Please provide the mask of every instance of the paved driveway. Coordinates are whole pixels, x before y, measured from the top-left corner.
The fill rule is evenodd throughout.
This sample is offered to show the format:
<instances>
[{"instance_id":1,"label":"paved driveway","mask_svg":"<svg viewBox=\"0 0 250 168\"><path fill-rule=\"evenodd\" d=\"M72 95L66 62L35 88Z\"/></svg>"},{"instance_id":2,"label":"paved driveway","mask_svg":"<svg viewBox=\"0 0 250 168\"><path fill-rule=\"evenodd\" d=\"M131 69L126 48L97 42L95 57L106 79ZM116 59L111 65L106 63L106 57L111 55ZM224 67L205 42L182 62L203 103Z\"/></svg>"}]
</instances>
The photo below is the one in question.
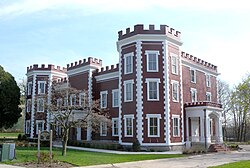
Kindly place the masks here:
<instances>
[{"instance_id":1,"label":"paved driveway","mask_svg":"<svg viewBox=\"0 0 250 168\"><path fill-rule=\"evenodd\" d=\"M163 159L156 160L152 160L135 162L123 163L111 165L88 166L84 168L192 168L196 167L201 168L206 168L206 167L219 165L227 163L232 162L243 160L250 160L250 151L234 151L236 152L216 153L208 154L192 156L187 157L183 158Z\"/></svg>"}]
</instances>

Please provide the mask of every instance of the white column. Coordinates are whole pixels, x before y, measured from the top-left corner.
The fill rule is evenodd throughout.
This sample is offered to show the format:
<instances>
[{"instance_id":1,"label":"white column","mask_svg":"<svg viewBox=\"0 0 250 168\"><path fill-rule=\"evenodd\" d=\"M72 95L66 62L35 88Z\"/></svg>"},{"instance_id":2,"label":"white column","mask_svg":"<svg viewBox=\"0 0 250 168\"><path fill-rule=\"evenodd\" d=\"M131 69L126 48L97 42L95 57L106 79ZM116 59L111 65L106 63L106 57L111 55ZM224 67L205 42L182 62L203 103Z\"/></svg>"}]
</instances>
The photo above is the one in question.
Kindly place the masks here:
<instances>
[{"instance_id":1,"label":"white column","mask_svg":"<svg viewBox=\"0 0 250 168\"><path fill-rule=\"evenodd\" d=\"M189 136L189 118L190 117L186 116L186 141L190 141Z\"/></svg>"},{"instance_id":2,"label":"white column","mask_svg":"<svg viewBox=\"0 0 250 168\"><path fill-rule=\"evenodd\" d=\"M204 114L202 110L202 114L200 117L200 141L204 143L205 141L204 130L205 128L204 129L204 124L205 120L204 119L204 115L203 114Z\"/></svg>"},{"instance_id":3,"label":"white column","mask_svg":"<svg viewBox=\"0 0 250 168\"><path fill-rule=\"evenodd\" d=\"M81 127L77 127L77 140L81 140Z\"/></svg>"},{"instance_id":4,"label":"white column","mask_svg":"<svg viewBox=\"0 0 250 168\"><path fill-rule=\"evenodd\" d=\"M208 116L206 119L206 137L207 143L211 143L211 138L210 125L210 119Z\"/></svg>"},{"instance_id":5,"label":"white column","mask_svg":"<svg viewBox=\"0 0 250 168\"><path fill-rule=\"evenodd\" d=\"M223 143L223 139L222 130L222 119L220 118L218 118L218 125L217 123L218 127L218 130L217 128L218 132L218 136L217 134L218 138L218 142L220 143Z\"/></svg>"}]
</instances>

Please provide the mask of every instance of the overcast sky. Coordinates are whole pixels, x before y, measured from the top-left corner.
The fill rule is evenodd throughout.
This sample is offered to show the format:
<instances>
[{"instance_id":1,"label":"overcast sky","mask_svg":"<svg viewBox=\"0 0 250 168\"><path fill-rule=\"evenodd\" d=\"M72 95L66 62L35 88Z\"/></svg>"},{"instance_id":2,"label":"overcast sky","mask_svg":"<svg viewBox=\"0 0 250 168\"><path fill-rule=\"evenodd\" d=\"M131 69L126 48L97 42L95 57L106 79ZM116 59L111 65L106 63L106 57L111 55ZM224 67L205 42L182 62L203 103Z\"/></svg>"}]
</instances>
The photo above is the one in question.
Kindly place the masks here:
<instances>
[{"instance_id":1,"label":"overcast sky","mask_svg":"<svg viewBox=\"0 0 250 168\"><path fill-rule=\"evenodd\" d=\"M241 81L242 77L249 72L250 53L248 49L250 48L250 7L245 0L230 1L206 0L144 0L127 0L125 1L113 0L20 0L0 0L0 64L18 80L25 78L26 67L35 64L52 64L65 66L69 63L92 56L102 59L104 66L118 63L118 54L116 50L117 32L123 30L136 24L143 24L147 26L150 24L155 24L157 29L160 24L166 24L181 32L181 36L183 43L181 50L214 64L218 66L218 69L221 74L220 78L233 85Z\"/></svg>"}]
</instances>

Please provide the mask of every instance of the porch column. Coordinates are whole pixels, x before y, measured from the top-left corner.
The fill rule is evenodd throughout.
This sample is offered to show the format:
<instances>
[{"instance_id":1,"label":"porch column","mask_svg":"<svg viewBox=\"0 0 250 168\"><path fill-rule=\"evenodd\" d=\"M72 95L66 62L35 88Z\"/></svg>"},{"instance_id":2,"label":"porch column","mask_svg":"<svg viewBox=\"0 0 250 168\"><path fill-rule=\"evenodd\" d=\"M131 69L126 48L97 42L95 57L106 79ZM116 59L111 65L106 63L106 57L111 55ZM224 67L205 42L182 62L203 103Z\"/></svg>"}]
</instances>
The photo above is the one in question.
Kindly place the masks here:
<instances>
[{"instance_id":1,"label":"porch column","mask_svg":"<svg viewBox=\"0 0 250 168\"><path fill-rule=\"evenodd\" d=\"M222 130L222 119L220 118L218 118L218 125L217 123L218 127L218 141L219 143L223 143L223 139Z\"/></svg>"},{"instance_id":2,"label":"porch column","mask_svg":"<svg viewBox=\"0 0 250 168\"><path fill-rule=\"evenodd\" d=\"M186 141L190 141L189 136L189 117L186 117Z\"/></svg>"},{"instance_id":3,"label":"porch column","mask_svg":"<svg viewBox=\"0 0 250 168\"><path fill-rule=\"evenodd\" d=\"M77 127L77 139L78 141L81 140L81 127Z\"/></svg>"},{"instance_id":4,"label":"porch column","mask_svg":"<svg viewBox=\"0 0 250 168\"><path fill-rule=\"evenodd\" d=\"M200 134L201 132L200 138L200 142L205 143L204 129L205 128L204 125L205 124L204 115L201 115L200 118Z\"/></svg>"},{"instance_id":5,"label":"porch column","mask_svg":"<svg viewBox=\"0 0 250 168\"><path fill-rule=\"evenodd\" d=\"M211 143L211 135L210 126L211 122L210 124L211 120L208 116L206 119L206 139L207 143Z\"/></svg>"}]
</instances>

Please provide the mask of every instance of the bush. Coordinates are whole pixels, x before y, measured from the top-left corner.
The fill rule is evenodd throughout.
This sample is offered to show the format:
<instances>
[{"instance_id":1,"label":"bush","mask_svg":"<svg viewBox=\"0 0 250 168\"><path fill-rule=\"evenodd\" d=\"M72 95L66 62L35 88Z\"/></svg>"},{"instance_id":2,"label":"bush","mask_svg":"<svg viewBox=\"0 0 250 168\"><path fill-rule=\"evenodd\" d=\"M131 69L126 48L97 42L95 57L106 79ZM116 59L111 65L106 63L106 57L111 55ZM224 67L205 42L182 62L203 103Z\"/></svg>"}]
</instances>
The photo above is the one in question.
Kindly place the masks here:
<instances>
[{"instance_id":1,"label":"bush","mask_svg":"<svg viewBox=\"0 0 250 168\"><path fill-rule=\"evenodd\" d=\"M18 141L20 141L22 140L22 135L20 134L18 134L18 139L17 137Z\"/></svg>"},{"instance_id":2,"label":"bush","mask_svg":"<svg viewBox=\"0 0 250 168\"><path fill-rule=\"evenodd\" d=\"M24 134L21 139L21 140L26 141L27 141L27 136Z\"/></svg>"},{"instance_id":3,"label":"bush","mask_svg":"<svg viewBox=\"0 0 250 168\"><path fill-rule=\"evenodd\" d=\"M41 163L45 163L50 161L50 154L46 152L40 152L40 161ZM52 161L54 156L52 153ZM37 155L36 153L36 157L39 157Z\"/></svg>"},{"instance_id":4,"label":"bush","mask_svg":"<svg viewBox=\"0 0 250 168\"><path fill-rule=\"evenodd\" d=\"M141 148L140 143L137 138L133 143L132 148L134 152L136 152L140 151L140 146Z\"/></svg>"}]
</instances>

